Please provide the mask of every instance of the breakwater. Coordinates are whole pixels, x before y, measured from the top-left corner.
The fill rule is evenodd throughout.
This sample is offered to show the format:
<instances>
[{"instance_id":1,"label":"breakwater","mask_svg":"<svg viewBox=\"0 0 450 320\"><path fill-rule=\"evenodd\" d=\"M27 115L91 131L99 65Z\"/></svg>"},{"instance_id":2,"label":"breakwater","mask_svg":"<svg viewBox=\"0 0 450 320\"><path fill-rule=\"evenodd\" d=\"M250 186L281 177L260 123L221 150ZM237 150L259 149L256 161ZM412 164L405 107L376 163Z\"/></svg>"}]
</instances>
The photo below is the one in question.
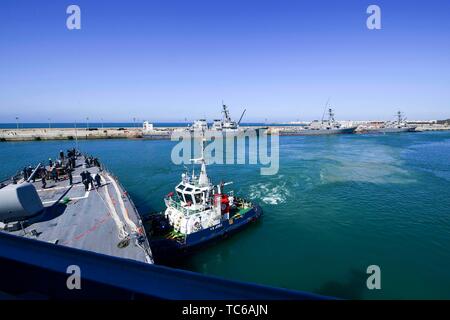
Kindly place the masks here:
<instances>
[{"instance_id":1,"label":"breakwater","mask_svg":"<svg viewBox=\"0 0 450 320\"><path fill-rule=\"evenodd\" d=\"M121 128L112 127L106 128L82 128L78 129L72 128L30 128L8 129L0 129L0 142L11 141L30 141L53 140L74 140L78 139L82 140L97 139L150 139L155 140L166 139L170 139L171 133L175 130L183 130L179 127L166 127L158 127L145 132L142 128L131 127ZM276 133L280 135L297 135L293 131L293 126L266 126L269 134ZM432 124L417 126L416 131L439 131L450 130L450 125ZM260 129L263 127L247 126L241 126L242 129ZM358 128L355 133L364 132Z\"/></svg>"},{"instance_id":2,"label":"breakwater","mask_svg":"<svg viewBox=\"0 0 450 320\"><path fill-rule=\"evenodd\" d=\"M143 130L139 128L92 128L88 129L60 128L34 128L28 129L4 129L0 130L0 141L29 141L52 140L73 140L80 139L78 140L95 139L135 139L143 137ZM152 136L156 138L160 137L165 138L170 130L164 128L152 131Z\"/></svg>"}]
</instances>

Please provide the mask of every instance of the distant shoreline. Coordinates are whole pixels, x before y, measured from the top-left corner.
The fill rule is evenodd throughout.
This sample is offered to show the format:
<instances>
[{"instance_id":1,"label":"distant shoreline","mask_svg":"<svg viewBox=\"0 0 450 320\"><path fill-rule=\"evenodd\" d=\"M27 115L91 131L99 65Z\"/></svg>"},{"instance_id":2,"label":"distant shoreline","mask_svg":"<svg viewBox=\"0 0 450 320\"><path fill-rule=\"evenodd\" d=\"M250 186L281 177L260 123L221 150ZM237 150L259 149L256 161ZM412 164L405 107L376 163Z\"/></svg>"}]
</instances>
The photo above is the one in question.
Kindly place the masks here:
<instances>
[{"instance_id":1,"label":"distant shoreline","mask_svg":"<svg viewBox=\"0 0 450 320\"><path fill-rule=\"evenodd\" d=\"M108 139L136 139L157 140L170 139L172 132L181 128L175 126L155 127L154 130L145 131L140 127L132 127L121 126L117 127L113 127L65 128L0 128L0 142L29 141L67 140L85 140ZM268 129L268 134L272 134L276 133L282 136L291 135L289 136L302 135L300 131L292 130L293 126L301 127L301 125L267 125L265 126L260 126ZM446 131L450 130L450 125L436 124L424 124L417 127L415 131ZM358 127L354 134L372 134L361 130L357 130L361 127ZM246 126L242 125L242 128L251 128L255 126Z\"/></svg>"},{"instance_id":2,"label":"distant shoreline","mask_svg":"<svg viewBox=\"0 0 450 320\"><path fill-rule=\"evenodd\" d=\"M0 123L0 129L17 129L17 127L20 129L75 129L75 127L79 129L94 128L100 129L115 128L142 128L142 122L131 123L127 122L108 122L100 123L96 122L90 123L70 123L66 122L50 123L37 122L35 123L20 123ZM154 122L152 126L159 128L175 128L186 127L192 124L192 122ZM274 126L281 125L296 125L294 124L272 123L270 124L258 123L242 123L242 126L257 126L270 125Z\"/></svg>"}]
</instances>

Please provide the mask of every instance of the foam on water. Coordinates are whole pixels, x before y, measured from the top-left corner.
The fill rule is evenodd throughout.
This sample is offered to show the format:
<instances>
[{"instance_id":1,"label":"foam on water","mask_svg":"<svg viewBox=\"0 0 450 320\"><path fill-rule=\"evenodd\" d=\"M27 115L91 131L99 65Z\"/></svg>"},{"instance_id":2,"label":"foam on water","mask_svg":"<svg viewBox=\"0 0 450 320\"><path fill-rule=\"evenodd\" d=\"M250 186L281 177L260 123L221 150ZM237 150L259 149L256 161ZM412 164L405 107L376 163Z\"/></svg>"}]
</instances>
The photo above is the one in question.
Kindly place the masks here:
<instances>
[{"instance_id":1,"label":"foam on water","mask_svg":"<svg viewBox=\"0 0 450 320\"><path fill-rule=\"evenodd\" d=\"M250 192L248 197L252 200L258 202L262 202L266 204L275 205L285 203L290 195L290 191L286 185L287 185L286 181L282 181L280 182L276 182L258 183L250 186Z\"/></svg>"},{"instance_id":2,"label":"foam on water","mask_svg":"<svg viewBox=\"0 0 450 320\"><path fill-rule=\"evenodd\" d=\"M355 182L363 182L379 184L390 183L395 184L414 183L415 179L405 167L398 148L375 143L370 141L345 141L345 143L340 143L312 148L305 146L303 149L299 148L286 151L291 160L296 159L300 161L314 161L320 163L319 174L321 184L352 181Z\"/></svg>"}]
</instances>

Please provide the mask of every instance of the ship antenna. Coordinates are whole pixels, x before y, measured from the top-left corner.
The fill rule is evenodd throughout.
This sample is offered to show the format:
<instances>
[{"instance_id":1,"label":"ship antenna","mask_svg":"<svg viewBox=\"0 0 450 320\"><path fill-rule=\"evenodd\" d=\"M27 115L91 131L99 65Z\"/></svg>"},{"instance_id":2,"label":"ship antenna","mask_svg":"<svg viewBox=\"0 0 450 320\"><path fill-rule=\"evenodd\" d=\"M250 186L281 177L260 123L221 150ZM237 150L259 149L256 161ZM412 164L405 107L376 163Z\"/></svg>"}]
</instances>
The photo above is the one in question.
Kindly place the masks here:
<instances>
[{"instance_id":1,"label":"ship antenna","mask_svg":"<svg viewBox=\"0 0 450 320\"><path fill-rule=\"evenodd\" d=\"M230 122L231 120L227 106L223 103L223 102L222 100L222 104L224 116L225 121Z\"/></svg>"},{"instance_id":2,"label":"ship antenna","mask_svg":"<svg viewBox=\"0 0 450 320\"><path fill-rule=\"evenodd\" d=\"M330 125L335 122L333 110L331 107L331 105L329 109L328 108L329 112L329 123Z\"/></svg>"},{"instance_id":3,"label":"ship antenna","mask_svg":"<svg viewBox=\"0 0 450 320\"><path fill-rule=\"evenodd\" d=\"M323 123L325 115L330 99L330 98L329 96L325 105L321 121L321 123Z\"/></svg>"},{"instance_id":4,"label":"ship antenna","mask_svg":"<svg viewBox=\"0 0 450 320\"><path fill-rule=\"evenodd\" d=\"M246 110L245 108L238 122L238 125L240 125L242 119L246 111Z\"/></svg>"},{"instance_id":5,"label":"ship antenna","mask_svg":"<svg viewBox=\"0 0 450 320\"><path fill-rule=\"evenodd\" d=\"M402 120L402 116L401 111L398 111L397 114L397 124L400 124Z\"/></svg>"}]
</instances>

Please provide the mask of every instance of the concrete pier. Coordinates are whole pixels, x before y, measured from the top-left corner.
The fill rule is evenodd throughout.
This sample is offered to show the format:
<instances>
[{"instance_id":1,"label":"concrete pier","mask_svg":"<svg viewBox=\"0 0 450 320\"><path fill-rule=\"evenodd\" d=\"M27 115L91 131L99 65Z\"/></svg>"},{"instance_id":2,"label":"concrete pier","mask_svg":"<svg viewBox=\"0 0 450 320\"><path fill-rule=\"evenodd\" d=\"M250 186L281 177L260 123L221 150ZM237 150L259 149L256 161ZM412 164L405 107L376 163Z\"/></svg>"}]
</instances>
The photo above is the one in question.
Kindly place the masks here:
<instances>
[{"instance_id":1,"label":"concrete pier","mask_svg":"<svg viewBox=\"0 0 450 320\"><path fill-rule=\"evenodd\" d=\"M142 128L92 128L88 129L84 128L79 129L69 128L48 128L16 129L0 129L0 142L11 141L33 141L56 140L73 140L77 139L81 140L92 139L147 139L151 140L170 139L171 133L175 130L181 130L184 128L176 127L158 127L151 130L144 131ZM450 125L438 124L419 125L415 130L420 132L425 131L439 131L450 130ZM292 130L294 126L270 126L266 127L269 134L276 133L280 135L293 135ZM241 126L242 129L261 129L262 127ZM359 133L359 127L354 133Z\"/></svg>"},{"instance_id":2,"label":"concrete pier","mask_svg":"<svg viewBox=\"0 0 450 320\"><path fill-rule=\"evenodd\" d=\"M30 141L53 140L69 140L104 139L133 139L142 138L144 134L142 128L92 128L88 129L84 128L80 129L68 128L35 128L31 129L0 129L0 141ZM157 139L158 137L165 138L166 136L170 136L170 129L166 128L158 128L158 130L152 130L151 135Z\"/></svg>"}]
</instances>

